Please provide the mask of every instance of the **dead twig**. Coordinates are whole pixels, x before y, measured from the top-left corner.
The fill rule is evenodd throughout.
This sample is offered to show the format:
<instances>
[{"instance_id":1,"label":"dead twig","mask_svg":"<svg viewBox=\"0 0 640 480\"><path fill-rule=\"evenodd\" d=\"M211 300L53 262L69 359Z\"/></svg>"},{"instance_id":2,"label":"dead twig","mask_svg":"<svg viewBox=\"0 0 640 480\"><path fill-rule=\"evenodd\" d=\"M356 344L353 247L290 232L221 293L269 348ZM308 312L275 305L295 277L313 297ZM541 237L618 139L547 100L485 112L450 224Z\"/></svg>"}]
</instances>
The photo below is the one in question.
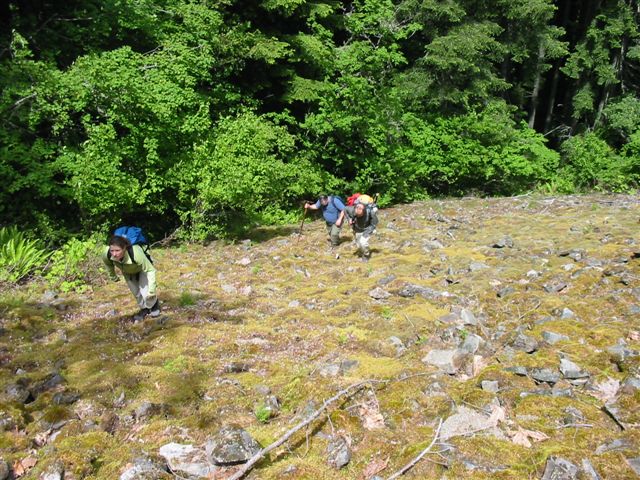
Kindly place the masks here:
<instances>
[{"instance_id":1,"label":"dead twig","mask_svg":"<svg viewBox=\"0 0 640 480\"><path fill-rule=\"evenodd\" d=\"M420 461L431 449L434 446L438 439L443 421L440 417L439 423L433 438L431 442L420 454L391 476L386 480L393 480L398 478L403 475Z\"/></svg>"},{"instance_id":2,"label":"dead twig","mask_svg":"<svg viewBox=\"0 0 640 480\"><path fill-rule=\"evenodd\" d=\"M253 467L256 464L270 452L284 443L297 432L311 423L323 413L332 403L345 396L351 396L363 389L367 385L374 383L387 383L384 381L369 380L353 384L342 390L332 397L324 402L321 407L315 411L303 421L299 423L275 441L252 456L243 467L227 480L238 480L244 477Z\"/></svg>"}]
</instances>

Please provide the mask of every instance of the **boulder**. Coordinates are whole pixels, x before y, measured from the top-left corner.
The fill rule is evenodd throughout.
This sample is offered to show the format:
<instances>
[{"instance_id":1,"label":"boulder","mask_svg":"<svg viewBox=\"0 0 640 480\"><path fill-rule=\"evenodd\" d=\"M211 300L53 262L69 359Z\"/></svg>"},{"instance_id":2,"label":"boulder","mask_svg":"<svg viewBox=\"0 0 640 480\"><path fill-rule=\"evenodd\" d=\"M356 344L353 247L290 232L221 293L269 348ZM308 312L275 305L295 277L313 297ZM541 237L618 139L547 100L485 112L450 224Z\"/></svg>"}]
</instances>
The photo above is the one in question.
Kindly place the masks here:
<instances>
[{"instance_id":1,"label":"boulder","mask_svg":"<svg viewBox=\"0 0 640 480\"><path fill-rule=\"evenodd\" d=\"M577 480L578 476L578 467L569 461L559 457L549 457L547 461L543 475L541 480Z\"/></svg>"},{"instance_id":2,"label":"boulder","mask_svg":"<svg viewBox=\"0 0 640 480\"><path fill-rule=\"evenodd\" d=\"M538 341L534 338L526 335L522 333L519 333L514 340L511 345L515 350L522 351L526 353L532 353L538 350L539 346Z\"/></svg>"},{"instance_id":3,"label":"boulder","mask_svg":"<svg viewBox=\"0 0 640 480\"><path fill-rule=\"evenodd\" d=\"M330 441L327 447L327 461L329 465L336 469L339 469L345 466L350 462L352 454L349 445L344 437L335 435L331 437Z\"/></svg>"},{"instance_id":4,"label":"boulder","mask_svg":"<svg viewBox=\"0 0 640 480\"><path fill-rule=\"evenodd\" d=\"M212 438L207 441L206 446L207 457L216 465L232 465L244 463L261 450L261 446L243 429L236 425L229 425L224 427Z\"/></svg>"},{"instance_id":5,"label":"boulder","mask_svg":"<svg viewBox=\"0 0 640 480\"><path fill-rule=\"evenodd\" d=\"M455 375L464 364L469 357L469 355L466 351L459 349L451 349L449 350L431 350L422 360L423 362L437 367L444 372L451 375Z\"/></svg>"},{"instance_id":6,"label":"boulder","mask_svg":"<svg viewBox=\"0 0 640 480\"><path fill-rule=\"evenodd\" d=\"M543 382L548 383L552 385L556 383L560 380L560 375L556 372L549 369L543 369L538 368L530 370L530 376L538 382Z\"/></svg>"},{"instance_id":7,"label":"boulder","mask_svg":"<svg viewBox=\"0 0 640 480\"><path fill-rule=\"evenodd\" d=\"M217 469L207 459L205 452L190 445L174 443L170 443L162 446L159 450L159 455L165 459L171 471L178 475L185 476L193 476L197 478L210 478L215 475Z\"/></svg>"},{"instance_id":8,"label":"boulder","mask_svg":"<svg viewBox=\"0 0 640 480\"><path fill-rule=\"evenodd\" d=\"M571 361L565 358L561 358L560 365L559 369L565 379L576 379L587 378L591 375L589 373L581 369L578 365Z\"/></svg>"},{"instance_id":9,"label":"boulder","mask_svg":"<svg viewBox=\"0 0 640 480\"><path fill-rule=\"evenodd\" d=\"M543 331L542 333L542 337L544 341L550 345L554 345L559 342L562 341L568 341L569 337L565 335L560 334L548 331Z\"/></svg>"},{"instance_id":10,"label":"boulder","mask_svg":"<svg viewBox=\"0 0 640 480\"><path fill-rule=\"evenodd\" d=\"M168 480L174 477L168 473L166 469L148 459L144 458L142 459L136 459L131 466L130 466L120 475L119 480Z\"/></svg>"}]
</instances>

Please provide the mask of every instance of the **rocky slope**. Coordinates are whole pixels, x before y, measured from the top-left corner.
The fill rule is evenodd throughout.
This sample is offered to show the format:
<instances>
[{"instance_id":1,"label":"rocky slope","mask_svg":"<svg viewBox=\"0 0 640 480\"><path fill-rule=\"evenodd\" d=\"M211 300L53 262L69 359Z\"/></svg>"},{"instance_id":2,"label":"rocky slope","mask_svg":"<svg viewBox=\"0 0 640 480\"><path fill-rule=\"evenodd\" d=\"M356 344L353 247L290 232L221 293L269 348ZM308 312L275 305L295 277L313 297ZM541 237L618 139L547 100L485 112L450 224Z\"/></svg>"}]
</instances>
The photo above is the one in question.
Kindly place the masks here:
<instances>
[{"instance_id":1,"label":"rocky slope","mask_svg":"<svg viewBox=\"0 0 640 480\"><path fill-rule=\"evenodd\" d=\"M299 238L296 226L255 231L253 238L231 245L216 244L154 250L164 315L134 325L129 316L136 310L124 283L98 285L88 294L55 297L34 287L3 293L0 306L0 478L83 479L231 478L251 455L290 434L245 476L261 479L301 478L344 479L394 478L412 460L405 478L598 478L617 479L640 478L640 259L635 259L640 213L639 199L629 196L584 196L548 198L524 196L519 198L430 201L382 210L371 261L362 263L354 254L348 231L338 251L330 250L321 221L306 224Z\"/></svg>"}]
</instances>

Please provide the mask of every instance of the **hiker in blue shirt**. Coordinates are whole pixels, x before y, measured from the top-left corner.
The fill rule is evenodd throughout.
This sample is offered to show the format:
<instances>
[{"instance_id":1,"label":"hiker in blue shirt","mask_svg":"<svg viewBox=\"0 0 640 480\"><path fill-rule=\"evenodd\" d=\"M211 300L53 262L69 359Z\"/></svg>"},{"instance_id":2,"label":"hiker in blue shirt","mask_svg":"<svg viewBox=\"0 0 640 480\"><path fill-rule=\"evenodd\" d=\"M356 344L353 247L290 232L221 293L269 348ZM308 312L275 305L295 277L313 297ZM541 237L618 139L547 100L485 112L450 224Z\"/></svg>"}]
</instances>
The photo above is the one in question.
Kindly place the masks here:
<instances>
[{"instance_id":1,"label":"hiker in blue shirt","mask_svg":"<svg viewBox=\"0 0 640 480\"><path fill-rule=\"evenodd\" d=\"M321 195L315 203L306 202L304 206L305 210L317 210L321 209L324 218L326 222L327 232L332 246L338 246L340 243L340 232L341 226L336 225L338 218L346 206L340 197L332 195L331 196Z\"/></svg>"}]
</instances>

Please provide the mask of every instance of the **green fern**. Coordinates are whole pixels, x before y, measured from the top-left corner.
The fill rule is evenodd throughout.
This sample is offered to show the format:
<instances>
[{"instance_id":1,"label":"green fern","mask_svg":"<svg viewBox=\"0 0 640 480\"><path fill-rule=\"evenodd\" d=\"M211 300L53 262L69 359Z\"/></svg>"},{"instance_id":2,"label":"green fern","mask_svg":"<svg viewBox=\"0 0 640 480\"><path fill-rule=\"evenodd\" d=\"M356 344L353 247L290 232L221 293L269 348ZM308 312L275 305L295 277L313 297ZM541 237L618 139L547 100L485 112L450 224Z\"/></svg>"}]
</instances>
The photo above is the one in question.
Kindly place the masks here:
<instances>
[{"instance_id":1,"label":"green fern","mask_svg":"<svg viewBox=\"0 0 640 480\"><path fill-rule=\"evenodd\" d=\"M39 247L38 242L34 240L30 240L14 226L0 228L0 280L14 283L20 281L30 274L34 272L47 261L50 253Z\"/></svg>"}]
</instances>

